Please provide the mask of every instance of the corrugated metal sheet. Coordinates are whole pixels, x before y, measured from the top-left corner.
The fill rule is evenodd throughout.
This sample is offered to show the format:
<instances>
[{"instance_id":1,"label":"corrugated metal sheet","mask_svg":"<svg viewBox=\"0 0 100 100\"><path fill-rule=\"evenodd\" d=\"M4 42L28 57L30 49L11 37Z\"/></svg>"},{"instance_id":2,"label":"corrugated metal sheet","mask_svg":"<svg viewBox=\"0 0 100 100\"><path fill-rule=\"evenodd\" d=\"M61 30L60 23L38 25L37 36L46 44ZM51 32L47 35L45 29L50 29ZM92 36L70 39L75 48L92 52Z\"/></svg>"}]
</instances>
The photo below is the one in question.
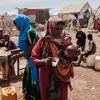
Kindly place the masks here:
<instances>
[{"instance_id":1,"label":"corrugated metal sheet","mask_svg":"<svg viewBox=\"0 0 100 100\"><path fill-rule=\"evenodd\" d=\"M37 9L27 9L26 12L28 15L36 15L37 11Z\"/></svg>"}]
</instances>

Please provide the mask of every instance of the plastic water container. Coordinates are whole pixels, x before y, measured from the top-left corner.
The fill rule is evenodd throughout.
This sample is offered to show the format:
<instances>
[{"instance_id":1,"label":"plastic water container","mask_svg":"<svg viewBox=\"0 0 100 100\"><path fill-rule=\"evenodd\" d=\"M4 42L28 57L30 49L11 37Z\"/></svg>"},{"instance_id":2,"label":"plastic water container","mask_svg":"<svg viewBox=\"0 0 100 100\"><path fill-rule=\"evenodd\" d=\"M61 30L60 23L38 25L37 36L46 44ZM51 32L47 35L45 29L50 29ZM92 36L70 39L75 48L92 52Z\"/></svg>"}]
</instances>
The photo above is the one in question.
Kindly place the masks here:
<instances>
[{"instance_id":1,"label":"plastic water container","mask_svg":"<svg viewBox=\"0 0 100 100\"><path fill-rule=\"evenodd\" d=\"M2 100L17 100L17 94L15 88L16 87L10 86L8 87L6 87L2 88L1 92L2 98Z\"/></svg>"},{"instance_id":2,"label":"plastic water container","mask_svg":"<svg viewBox=\"0 0 100 100\"><path fill-rule=\"evenodd\" d=\"M89 55L86 60L86 63L88 67L92 67L93 68L95 64L95 55Z\"/></svg>"},{"instance_id":3,"label":"plastic water container","mask_svg":"<svg viewBox=\"0 0 100 100\"><path fill-rule=\"evenodd\" d=\"M100 71L100 56L96 56L95 59L95 64L94 69L98 71Z\"/></svg>"}]
</instances>

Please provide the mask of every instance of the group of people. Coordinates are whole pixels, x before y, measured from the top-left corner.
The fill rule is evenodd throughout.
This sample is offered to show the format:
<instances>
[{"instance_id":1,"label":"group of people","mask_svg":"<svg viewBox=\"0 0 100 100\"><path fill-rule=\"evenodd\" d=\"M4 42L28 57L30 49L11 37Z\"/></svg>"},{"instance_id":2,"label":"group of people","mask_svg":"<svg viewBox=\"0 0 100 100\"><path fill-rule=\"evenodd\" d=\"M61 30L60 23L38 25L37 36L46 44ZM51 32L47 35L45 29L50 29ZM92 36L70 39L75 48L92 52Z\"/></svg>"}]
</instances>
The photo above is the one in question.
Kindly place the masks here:
<instances>
[{"instance_id":1,"label":"group of people","mask_svg":"<svg viewBox=\"0 0 100 100\"><path fill-rule=\"evenodd\" d=\"M12 76L15 75L14 67L9 61L8 55L10 55L9 52L9 51L17 48L16 44L11 40L9 34L3 34L3 30L1 28L0 33L0 51L1 49L0 54L0 64L2 67L1 68L3 76L2 80L6 81L7 79L8 81L8 76ZM10 71L9 69L10 67Z\"/></svg>"},{"instance_id":2,"label":"group of people","mask_svg":"<svg viewBox=\"0 0 100 100\"><path fill-rule=\"evenodd\" d=\"M13 21L16 27L19 31L18 42L18 49L20 49L23 51L21 55L18 56L24 56L24 57L27 61L27 66L26 64L25 70L23 76L23 85L22 85L24 97L27 100L68 100L68 87L72 90L71 82L70 81L70 77L74 78L73 63L73 59L76 55L77 57L77 47L72 44L70 35L64 32L63 31L65 24L61 18L54 16L56 17L53 17L49 18L46 24L46 33L44 37L39 38L37 31L30 25L30 21L28 17L28 16L21 14L17 15L16 15ZM53 66L52 62L56 62L56 59L54 58L58 58L59 60L56 66Z\"/></svg>"},{"instance_id":3,"label":"group of people","mask_svg":"<svg viewBox=\"0 0 100 100\"><path fill-rule=\"evenodd\" d=\"M78 56L78 48L72 44L72 39L70 35L67 33L62 31L64 30L65 25L64 21L60 18L56 16L49 18L46 24L46 32L44 37L39 38L37 31L30 25L30 20L28 16L21 14L17 15L16 15L13 21L14 24L19 32L18 37L18 44L17 49L14 50L16 51L20 50L22 51L19 56L25 56L23 57L27 60L27 64L24 71L23 78L23 83L22 87L25 100L68 100L68 88L69 86L70 90L74 89L72 88L70 79L71 77L73 78L74 77L73 62L74 59L73 58ZM78 58L81 59L83 55L87 55L91 53L93 50L95 54L94 45L94 44L91 33L88 35L89 43L89 50L87 50L84 54L80 54L81 57ZM78 41L78 47L82 47L82 52L85 48L85 44L81 42ZM57 65L53 66L52 62L56 62L56 59L54 58L58 58L58 62ZM78 34L75 36L80 40L82 40ZM80 60L78 60L78 64L80 64ZM87 38L84 35L85 39ZM81 33L83 32L78 32ZM7 43L6 44L8 47Z\"/></svg>"},{"instance_id":4,"label":"group of people","mask_svg":"<svg viewBox=\"0 0 100 100\"><path fill-rule=\"evenodd\" d=\"M75 64L76 66L80 66L80 64L84 57L89 57L87 56L92 55L96 53L96 45L93 39L93 35L89 33L88 35L87 33L87 37L86 35L82 30L78 30L78 32L76 34L77 43L78 49L79 47L81 52L76 63ZM88 49L86 50L85 51L86 42L86 36L88 40L89 41L88 45Z\"/></svg>"}]
</instances>

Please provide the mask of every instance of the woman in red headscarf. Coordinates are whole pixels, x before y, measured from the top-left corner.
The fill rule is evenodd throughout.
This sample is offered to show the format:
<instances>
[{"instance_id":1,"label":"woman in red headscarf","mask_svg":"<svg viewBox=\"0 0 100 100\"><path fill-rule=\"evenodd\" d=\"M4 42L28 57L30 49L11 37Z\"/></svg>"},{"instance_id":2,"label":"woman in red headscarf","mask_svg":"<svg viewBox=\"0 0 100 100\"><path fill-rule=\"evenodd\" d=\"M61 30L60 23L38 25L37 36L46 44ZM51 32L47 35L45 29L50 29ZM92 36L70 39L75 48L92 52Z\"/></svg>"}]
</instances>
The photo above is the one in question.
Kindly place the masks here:
<instances>
[{"instance_id":1,"label":"woman in red headscarf","mask_svg":"<svg viewBox=\"0 0 100 100\"><path fill-rule=\"evenodd\" d=\"M54 100L68 100L68 85L67 81L62 81L58 76L58 81L56 83L54 91L49 91L51 84L51 77L53 73L54 73L56 72L52 70L54 70L52 64L53 59L54 61L54 57L58 57L58 54L57 53L59 49L65 49L67 46L72 44L71 41L71 37L67 34L62 32L64 27L64 23L61 18L57 17L52 17L48 20L47 25L47 32L45 36L39 40L38 41L34 47L33 47L31 56L32 58L33 63L34 63L39 70L39 78L40 86L41 100L51 100L51 98L52 96ZM67 72L66 70L65 74Z\"/></svg>"}]
</instances>

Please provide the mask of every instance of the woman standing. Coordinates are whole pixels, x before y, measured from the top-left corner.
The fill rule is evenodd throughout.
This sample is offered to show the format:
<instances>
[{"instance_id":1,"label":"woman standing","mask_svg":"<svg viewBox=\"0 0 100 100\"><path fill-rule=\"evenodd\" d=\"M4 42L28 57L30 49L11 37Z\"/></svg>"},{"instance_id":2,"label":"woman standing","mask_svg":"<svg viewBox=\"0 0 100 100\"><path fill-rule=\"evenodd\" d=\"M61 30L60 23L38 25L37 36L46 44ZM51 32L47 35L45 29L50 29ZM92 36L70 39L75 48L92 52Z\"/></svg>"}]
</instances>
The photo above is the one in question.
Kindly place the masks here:
<instances>
[{"instance_id":1,"label":"woman standing","mask_svg":"<svg viewBox=\"0 0 100 100\"><path fill-rule=\"evenodd\" d=\"M36 100L40 100L39 92L39 88L38 73L37 75L38 71L34 66L30 57L31 52L32 48L38 39L38 36L35 30L33 29L32 28L30 24L30 20L29 20L28 16L21 14L18 15L16 15L14 19L14 23L16 27L19 31L18 45L18 49L19 48L23 51L22 55L27 59L27 65L24 72L23 81L23 91L25 95L25 99L28 100L34 100L34 97Z\"/></svg>"},{"instance_id":2,"label":"woman standing","mask_svg":"<svg viewBox=\"0 0 100 100\"><path fill-rule=\"evenodd\" d=\"M57 17L52 17L48 20L47 25L47 32L45 36L39 40L38 41L35 45L32 50L32 56L31 54L32 60L35 65L39 70L39 76L40 88L41 100L51 100L51 97L53 97L53 100L68 100L68 82L66 81L62 81L59 76L58 74L57 78L57 82L55 78L55 87L54 91L49 91L51 87L50 88L51 84L51 80L52 81L51 77L54 73L57 75L57 73L55 73L58 70L54 71L53 65L52 67L52 62L56 56L57 57L58 57L57 53L59 49L63 48L62 49L64 50L67 46L72 44L71 41L71 37L66 33L64 33L62 32L64 27L64 23L61 18ZM58 65L56 68L60 68Z\"/></svg>"}]
</instances>

